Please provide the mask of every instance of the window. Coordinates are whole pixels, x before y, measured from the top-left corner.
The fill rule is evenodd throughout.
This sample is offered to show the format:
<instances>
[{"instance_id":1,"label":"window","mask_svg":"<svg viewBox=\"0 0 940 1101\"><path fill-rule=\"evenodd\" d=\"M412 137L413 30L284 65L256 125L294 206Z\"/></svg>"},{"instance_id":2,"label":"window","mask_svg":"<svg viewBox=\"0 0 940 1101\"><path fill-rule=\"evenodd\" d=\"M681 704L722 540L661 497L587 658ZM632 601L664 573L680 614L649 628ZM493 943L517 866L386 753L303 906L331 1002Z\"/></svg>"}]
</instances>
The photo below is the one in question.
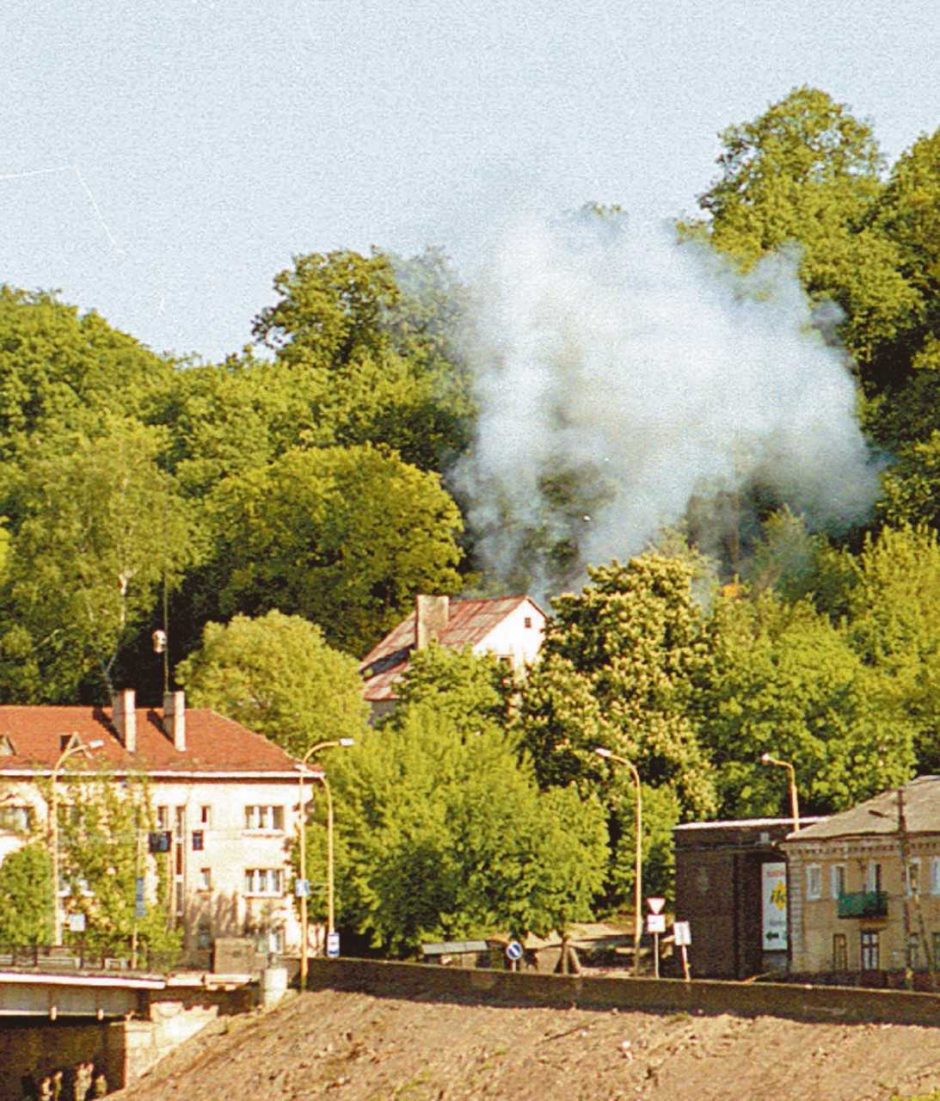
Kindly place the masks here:
<instances>
[{"instance_id":1,"label":"window","mask_svg":"<svg viewBox=\"0 0 940 1101\"><path fill-rule=\"evenodd\" d=\"M28 832L32 824L32 811L30 807L18 805L5 805L0 807L0 829L20 833Z\"/></svg>"},{"instance_id":2,"label":"window","mask_svg":"<svg viewBox=\"0 0 940 1101\"><path fill-rule=\"evenodd\" d=\"M820 865L816 864L811 864L806 866L806 898L809 900L814 900L822 897L822 869Z\"/></svg>"},{"instance_id":3,"label":"window","mask_svg":"<svg viewBox=\"0 0 940 1101\"><path fill-rule=\"evenodd\" d=\"M833 959L832 966L834 971L848 971L847 950L847 939L845 934L833 934Z\"/></svg>"},{"instance_id":4,"label":"window","mask_svg":"<svg viewBox=\"0 0 940 1101\"><path fill-rule=\"evenodd\" d=\"M860 936L861 960L861 969L867 971L879 969L879 935L877 931L869 930L862 930Z\"/></svg>"},{"instance_id":5,"label":"window","mask_svg":"<svg viewBox=\"0 0 940 1101\"><path fill-rule=\"evenodd\" d=\"M197 880L197 890L211 890L212 883L211 872L211 868L201 868L198 873Z\"/></svg>"},{"instance_id":6,"label":"window","mask_svg":"<svg viewBox=\"0 0 940 1101\"><path fill-rule=\"evenodd\" d=\"M876 862L869 862L866 867L865 890L868 892L880 892L882 889L881 864Z\"/></svg>"},{"instance_id":7,"label":"window","mask_svg":"<svg viewBox=\"0 0 940 1101\"><path fill-rule=\"evenodd\" d=\"M200 824L206 827L211 827L211 813L212 809L210 805L201 805L199 811L199 820Z\"/></svg>"},{"instance_id":8,"label":"window","mask_svg":"<svg viewBox=\"0 0 940 1101\"><path fill-rule=\"evenodd\" d=\"M907 868L907 874L905 878L905 893L908 897L915 896L920 894L921 875L921 861L919 857L914 857L909 860Z\"/></svg>"},{"instance_id":9,"label":"window","mask_svg":"<svg viewBox=\"0 0 940 1101\"><path fill-rule=\"evenodd\" d=\"M166 806L158 806L156 811L157 815L157 825L159 830L167 830L169 827L169 808Z\"/></svg>"},{"instance_id":10,"label":"window","mask_svg":"<svg viewBox=\"0 0 940 1101\"><path fill-rule=\"evenodd\" d=\"M281 869L270 869L246 869L244 881L244 894L249 895L255 895L278 896L282 894L283 873Z\"/></svg>"},{"instance_id":11,"label":"window","mask_svg":"<svg viewBox=\"0 0 940 1101\"><path fill-rule=\"evenodd\" d=\"M256 806L252 805L245 808L245 828L251 830L283 830L284 816L284 807L279 805L264 805Z\"/></svg>"},{"instance_id":12,"label":"window","mask_svg":"<svg viewBox=\"0 0 940 1101\"><path fill-rule=\"evenodd\" d=\"M940 857L934 856L931 860L931 869L930 892L933 895L940 895Z\"/></svg>"},{"instance_id":13,"label":"window","mask_svg":"<svg viewBox=\"0 0 940 1101\"><path fill-rule=\"evenodd\" d=\"M532 617L526 616L524 619L524 629L531 629L532 625Z\"/></svg>"},{"instance_id":14,"label":"window","mask_svg":"<svg viewBox=\"0 0 940 1101\"><path fill-rule=\"evenodd\" d=\"M830 893L832 898L836 900L846 892L846 866L843 864L835 864L830 867Z\"/></svg>"},{"instance_id":15,"label":"window","mask_svg":"<svg viewBox=\"0 0 940 1101\"><path fill-rule=\"evenodd\" d=\"M201 830L197 830L192 832L192 851L200 851L204 850L204 832Z\"/></svg>"},{"instance_id":16,"label":"window","mask_svg":"<svg viewBox=\"0 0 940 1101\"><path fill-rule=\"evenodd\" d=\"M920 939L917 933L911 933L908 938L907 951L907 967L916 970L920 968Z\"/></svg>"}]
</instances>

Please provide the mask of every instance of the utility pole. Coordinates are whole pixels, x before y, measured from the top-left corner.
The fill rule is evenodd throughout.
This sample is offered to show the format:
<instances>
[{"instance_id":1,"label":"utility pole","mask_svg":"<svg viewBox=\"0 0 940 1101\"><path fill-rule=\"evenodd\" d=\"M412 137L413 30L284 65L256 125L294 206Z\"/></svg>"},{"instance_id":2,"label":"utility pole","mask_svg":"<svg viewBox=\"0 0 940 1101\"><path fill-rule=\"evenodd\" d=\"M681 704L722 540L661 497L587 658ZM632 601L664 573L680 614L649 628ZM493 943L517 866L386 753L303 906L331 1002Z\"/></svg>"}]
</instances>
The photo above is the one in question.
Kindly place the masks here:
<instances>
[{"instance_id":1,"label":"utility pole","mask_svg":"<svg viewBox=\"0 0 940 1101\"><path fill-rule=\"evenodd\" d=\"M919 937L923 944L928 970L930 986L933 990L935 983L935 966L932 947L926 926L920 896L921 885L919 875L917 883L913 882L910 870L909 835L907 827L903 785L897 789L898 803L898 824L899 846L903 868L904 904L903 916L904 920L905 952L905 985L909 987L913 986L913 979L910 956L911 921L910 908L912 903L916 913Z\"/></svg>"},{"instance_id":2,"label":"utility pole","mask_svg":"<svg viewBox=\"0 0 940 1101\"><path fill-rule=\"evenodd\" d=\"M909 847L904 800L904 790L902 785L897 788L898 810L898 837L902 871L902 908L904 943L904 981L906 989L911 989L913 985L913 975L910 955L911 933L910 908L909 902L914 893L910 875Z\"/></svg>"}]
</instances>

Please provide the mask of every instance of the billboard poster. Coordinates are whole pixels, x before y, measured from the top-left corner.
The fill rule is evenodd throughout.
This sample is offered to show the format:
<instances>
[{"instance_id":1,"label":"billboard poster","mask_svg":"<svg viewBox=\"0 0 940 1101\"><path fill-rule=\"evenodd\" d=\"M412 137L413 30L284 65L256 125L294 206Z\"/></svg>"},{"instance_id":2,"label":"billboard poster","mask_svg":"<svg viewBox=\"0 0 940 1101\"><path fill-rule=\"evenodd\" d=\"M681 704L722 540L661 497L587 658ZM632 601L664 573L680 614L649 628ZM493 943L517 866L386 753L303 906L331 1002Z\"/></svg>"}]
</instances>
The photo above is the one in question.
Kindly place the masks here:
<instances>
[{"instance_id":1,"label":"billboard poster","mask_svg":"<svg viewBox=\"0 0 940 1101\"><path fill-rule=\"evenodd\" d=\"M764 951L787 951L787 897L786 866L784 862L763 863L761 868L762 876L762 946Z\"/></svg>"}]
</instances>

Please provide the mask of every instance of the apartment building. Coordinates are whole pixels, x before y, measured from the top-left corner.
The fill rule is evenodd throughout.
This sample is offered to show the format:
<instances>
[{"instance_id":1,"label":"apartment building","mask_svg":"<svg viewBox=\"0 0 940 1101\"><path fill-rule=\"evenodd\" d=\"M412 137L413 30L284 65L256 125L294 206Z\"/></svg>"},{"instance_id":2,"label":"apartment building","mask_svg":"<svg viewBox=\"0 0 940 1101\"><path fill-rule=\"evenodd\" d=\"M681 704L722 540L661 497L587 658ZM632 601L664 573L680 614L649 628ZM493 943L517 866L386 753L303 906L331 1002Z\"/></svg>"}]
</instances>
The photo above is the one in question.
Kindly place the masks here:
<instances>
[{"instance_id":1,"label":"apartment building","mask_svg":"<svg viewBox=\"0 0 940 1101\"><path fill-rule=\"evenodd\" d=\"M50 802L67 803L71 785L105 777L110 784L144 780L152 817L138 839L141 855L143 905L156 905L158 860L162 860L169 879L168 918L181 926L187 949L209 949L216 937L250 935L267 951L297 951L301 932L292 901L294 874L291 856L302 804L312 797L313 768L302 785L298 763L271 741L208 709L186 707L183 692L169 693L162 709L136 708L133 690L125 689L115 697L112 707L0 706L0 860L32 836L48 837ZM60 919L67 929L72 899L69 884L62 884Z\"/></svg>"},{"instance_id":2,"label":"apartment building","mask_svg":"<svg viewBox=\"0 0 940 1101\"><path fill-rule=\"evenodd\" d=\"M923 776L787 837L780 845L787 858L791 969L798 973L830 973L837 976L862 975L866 982L890 981L890 977L936 969L940 956L940 776Z\"/></svg>"}]
</instances>

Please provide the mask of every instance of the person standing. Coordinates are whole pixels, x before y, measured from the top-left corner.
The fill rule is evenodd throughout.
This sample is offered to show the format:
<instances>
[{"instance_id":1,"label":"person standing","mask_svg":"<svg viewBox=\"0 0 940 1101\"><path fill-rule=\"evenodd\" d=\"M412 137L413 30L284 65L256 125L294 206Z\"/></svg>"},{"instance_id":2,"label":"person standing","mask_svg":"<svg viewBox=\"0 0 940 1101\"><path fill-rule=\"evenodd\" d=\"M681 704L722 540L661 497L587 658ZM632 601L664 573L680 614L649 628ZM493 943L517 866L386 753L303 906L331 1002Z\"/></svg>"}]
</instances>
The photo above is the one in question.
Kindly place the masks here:
<instances>
[{"instance_id":1,"label":"person standing","mask_svg":"<svg viewBox=\"0 0 940 1101\"><path fill-rule=\"evenodd\" d=\"M91 1083L91 1076L89 1064L83 1061L76 1066L74 1073L73 1093L74 1101L86 1101L87 1096Z\"/></svg>"}]
</instances>

